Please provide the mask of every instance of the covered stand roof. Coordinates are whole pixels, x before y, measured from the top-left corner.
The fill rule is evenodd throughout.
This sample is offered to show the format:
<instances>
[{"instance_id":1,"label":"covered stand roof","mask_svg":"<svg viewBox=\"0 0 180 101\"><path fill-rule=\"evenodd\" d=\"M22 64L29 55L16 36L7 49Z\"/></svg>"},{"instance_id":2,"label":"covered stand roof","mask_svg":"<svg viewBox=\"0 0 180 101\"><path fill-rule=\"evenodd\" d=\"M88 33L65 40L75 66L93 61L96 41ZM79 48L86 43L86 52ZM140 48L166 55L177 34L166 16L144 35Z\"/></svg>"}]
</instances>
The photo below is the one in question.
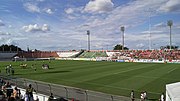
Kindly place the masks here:
<instances>
[{"instance_id":1,"label":"covered stand roof","mask_svg":"<svg viewBox=\"0 0 180 101\"><path fill-rule=\"evenodd\" d=\"M176 82L178 83L167 84L166 87L166 101L180 101L180 82Z\"/></svg>"}]
</instances>

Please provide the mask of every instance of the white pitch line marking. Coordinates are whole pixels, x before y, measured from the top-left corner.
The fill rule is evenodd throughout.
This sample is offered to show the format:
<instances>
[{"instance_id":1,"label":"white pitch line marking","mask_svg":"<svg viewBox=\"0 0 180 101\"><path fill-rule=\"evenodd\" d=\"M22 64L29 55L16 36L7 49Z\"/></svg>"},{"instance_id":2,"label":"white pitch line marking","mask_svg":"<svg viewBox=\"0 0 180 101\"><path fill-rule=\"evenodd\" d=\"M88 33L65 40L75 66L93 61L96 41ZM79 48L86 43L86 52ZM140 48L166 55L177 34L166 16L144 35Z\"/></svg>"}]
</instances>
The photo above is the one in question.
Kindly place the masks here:
<instances>
[{"instance_id":1,"label":"white pitch line marking","mask_svg":"<svg viewBox=\"0 0 180 101\"><path fill-rule=\"evenodd\" d=\"M134 70L145 68L147 67L139 67L141 68L137 68L126 70L120 72L112 73L114 74L118 74L131 71Z\"/></svg>"},{"instance_id":2,"label":"white pitch line marking","mask_svg":"<svg viewBox=\"0 0 180 101\"><path fill-rule=\"evenodd\" d=\"M177 69L175 68L171 69L173 70L168 71L168 73L172 72Z\"/></svg>"}]
</instances>

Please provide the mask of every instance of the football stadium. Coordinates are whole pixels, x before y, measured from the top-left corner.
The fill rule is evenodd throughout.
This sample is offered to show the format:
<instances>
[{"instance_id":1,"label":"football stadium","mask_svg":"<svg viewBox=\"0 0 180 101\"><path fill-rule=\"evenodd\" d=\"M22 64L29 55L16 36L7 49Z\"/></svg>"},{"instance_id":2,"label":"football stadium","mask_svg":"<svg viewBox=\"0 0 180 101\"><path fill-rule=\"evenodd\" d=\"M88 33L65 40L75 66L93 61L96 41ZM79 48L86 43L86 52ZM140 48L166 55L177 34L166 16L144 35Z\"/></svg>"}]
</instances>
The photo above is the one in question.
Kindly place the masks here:
<instances>
[{"instance_id":1,"label":"football stadium","mask_svg":"<svg viewBox=\"0 0 180 101\"><path fill-rule=\"evenodd\" d=\"M179 82L179 74L180 70L179 66L180 60L180 50L149 50L143 51L139 50L111 51L97 51L72 51L44 52L40 51L34 52L30 51L30 52L6 53L0 53L2 59L6 60L9 59L14 59L11 61L1 61L1 74L3 79L7 80L13 84L25 89L28 84L32 84L39 94L40 93L47 95L48 96L51 92L57 97L62 97L68 99L73 99L83 101L121 101L126 101L130 100L130 94L133 89L135 98L136 100L140 99L141 92L146 92L149 100L155 101L159 99L162 93L166 94L167 91L166 86L168 84ZM11 64L11 69L13 68L14 73L8 72L10 67Z\"/></svg>"},{"instance_id":2,"label":"football stadium","mask_svg":"<svg viewBox=\"0 0 180 101\"><path fill-rule=\"evenodd\" d=\"M1 0L0 3L0 85L0 101L180 101L180 14L180 0Z\"/></svg>"}]
</instances>

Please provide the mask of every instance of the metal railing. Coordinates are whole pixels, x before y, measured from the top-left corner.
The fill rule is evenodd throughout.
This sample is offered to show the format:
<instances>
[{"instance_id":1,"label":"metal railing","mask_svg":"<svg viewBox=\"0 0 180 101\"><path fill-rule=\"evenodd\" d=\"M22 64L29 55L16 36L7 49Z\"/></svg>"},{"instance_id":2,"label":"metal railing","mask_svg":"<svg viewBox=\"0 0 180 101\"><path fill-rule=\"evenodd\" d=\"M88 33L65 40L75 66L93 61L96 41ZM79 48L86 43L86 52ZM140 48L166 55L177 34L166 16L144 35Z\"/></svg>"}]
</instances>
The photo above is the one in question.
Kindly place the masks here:
<instances>
[{"instance_id":1,"label":"metal railing","mask_svg":"<svg viewBox=\"0 0 180 101\"><path fill-rule=\"evenodd\" d=\"M61 97L68 99L75 99L79 101L128 101L132 100L128 97L113 95L93 91L81 89L79 88L70 87L61 85L53 84L45 82L37 81L21 78L16 78L8 76L0 76L2 78L6 81L10 82L11 84L20 87L18 88L22 88L26 89L26 88L30 83L34 89L35 89L37 93L40 93L46 95L50 95L52 93L56 98ZM137 98L136 100L138 100Z\"/></svg>"}]
</instances>

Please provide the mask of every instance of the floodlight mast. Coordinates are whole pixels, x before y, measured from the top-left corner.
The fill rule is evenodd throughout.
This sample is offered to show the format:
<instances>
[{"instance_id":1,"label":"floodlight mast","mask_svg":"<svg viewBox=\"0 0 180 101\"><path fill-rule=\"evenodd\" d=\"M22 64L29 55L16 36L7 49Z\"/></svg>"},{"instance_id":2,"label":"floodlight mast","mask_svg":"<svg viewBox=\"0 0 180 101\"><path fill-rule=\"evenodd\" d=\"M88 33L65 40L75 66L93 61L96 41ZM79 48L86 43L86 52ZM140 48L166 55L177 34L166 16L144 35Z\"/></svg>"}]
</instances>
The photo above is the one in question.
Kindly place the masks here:
<instances>
[{"instance_id":1,"label":"floodlight mast","mask_svg":"<svg viewBox=\"0 0 180 101\"><path fill-rule=\"evenodd\" d=\"M88 40L88 51L90 51L90 32L91 31L87 30Z\"/></svg>"},{"instance_id":2,"label":"floodlight mast","mask_svg":"<svg viewBox=\"0 0 180 101\"><path fill-rule=\"evenodd\" d=\"M172 35L171 31L173 23L173 21L172 20L168 20L167 25L169 26L170 30L170 51L172 48L172 44L171 33Z\"/></svg>"},{"instance_id":3,"label":"floodlight mast","mask_svg":"<svg viewBox=\"0 0 180 101\"><path fill-rule=\"evenodd\" d=\"M149 50L153 49L152 48L151 33L151 13L150 11L149 18Z\"/></svg>"},{"instance_id":4,"label":"floodlight mast","mask_svg":"<svg viewBox=\"0 0 180 101\"><path fill-rule=\"evenodd\" d=\"M119 29L121 29L122 35L122 50L124 50L124 35L125 27L123 26Z\"/></svg>"},{"instance_id":5,"label":"floodlight mast","mask_svg":"<svg viewBox=\"0 0 180 101\"><path fill-rule=\"evenodd\" d=\"M152 35L151 30L151 17L153 12L156 12L151 8L150 8L145 12L148 12L149 20L149 37L148 35L149 39L149 50L153 49L152 48L152 38L151 40L152 36L151 33Z\"/></svg>"}]
</instances>

